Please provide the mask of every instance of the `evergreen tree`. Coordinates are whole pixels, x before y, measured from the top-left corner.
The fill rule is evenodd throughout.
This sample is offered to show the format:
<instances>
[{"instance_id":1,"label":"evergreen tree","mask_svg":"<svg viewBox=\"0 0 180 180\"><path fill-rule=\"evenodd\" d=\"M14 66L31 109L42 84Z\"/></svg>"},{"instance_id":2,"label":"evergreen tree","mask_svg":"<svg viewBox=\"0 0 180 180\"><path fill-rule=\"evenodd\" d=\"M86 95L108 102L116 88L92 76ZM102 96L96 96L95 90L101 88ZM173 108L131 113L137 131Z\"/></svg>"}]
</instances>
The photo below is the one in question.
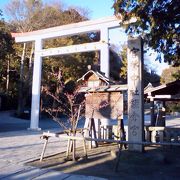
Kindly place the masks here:
<instances>
[{"instance_id":1,"label":"evergreen tree","mask_svg":"<svg viewBox=\"0 0 180 180\"><path fill-rule=\"evenodd\" d=\"M146 43L159 54L158 59L162 61L161 55L164 54L164 61L167 62L172 63L173 66L180 66L180 49L179 42L180 22L179 24L180 16L180 11L179 0L121 0L116 0L113 7L114 7L115 13L118 17L120 17L122 21L121 25L122 25L126 28L126 32L131 35L142 35ZM133 18L137 20L130 23L124 23Z\"/></svg>"}]
</instances>

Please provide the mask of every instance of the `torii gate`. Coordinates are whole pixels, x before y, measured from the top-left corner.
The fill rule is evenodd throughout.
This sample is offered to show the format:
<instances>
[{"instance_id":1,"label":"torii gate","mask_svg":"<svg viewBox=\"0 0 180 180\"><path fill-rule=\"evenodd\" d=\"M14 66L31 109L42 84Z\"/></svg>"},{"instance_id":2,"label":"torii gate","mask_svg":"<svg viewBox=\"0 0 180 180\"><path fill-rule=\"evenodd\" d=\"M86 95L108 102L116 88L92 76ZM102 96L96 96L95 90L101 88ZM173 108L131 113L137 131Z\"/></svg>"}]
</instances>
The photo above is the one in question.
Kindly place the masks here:
<instances>
[{"instance_id":1,"label":"torii gate","mask_svg":"<svg viewBox=\"0 0 180 180\"><path fill-rule=\"evenodd\" d=\"M31 115L30 130L39 130L39 121L40 99L41 73L42 69L42 58L48 56L62 55L81 52L94 51L100 51L100 70L105 73L106 76L109 77L109 29L120 27L120 21L116 16L106 17L101 19L85 21L51 28L35 31L23 33L12 33L12 36L15 37L15 41L19 43L35 41L34 65L33 70L32 95L31 111ZM43 41L52 38L70 36L84 33L88 33L90 32L100 32L100 38L99 42L86 43L77 45L73 45L69 46L52 48L47 49L43 49ZM138 116L138 118L140 117L139 123L136 122L136 125L133 124L132 128L129 128L129 133L132 134L132 137L138 135L138 140L142 139L138 132L142 131L142 117ZM131 91L137 91L141 94L141 86L139 82L141 76L136 74L137 80L137 84L133 78L128 78L128 84L134 84L133 90L131 87ZM138 54L136 59L141 65L141 43L134 43L133 48L140 48L140 54ZM130 99L127 101L131 103L133 97L137 96L137 93L132 94L132 92L128 91L128 94L131 93ZM128 61L133 59L136 54L129 53ZM133 68L138 74L142 72L137 68ZM138 111L142 110L140 106ZM136 67L142 67L137 65ZM129 120L129 125L131 124ZM131 112L128 113L131 114Z\"/></svg>"}]
</instances>

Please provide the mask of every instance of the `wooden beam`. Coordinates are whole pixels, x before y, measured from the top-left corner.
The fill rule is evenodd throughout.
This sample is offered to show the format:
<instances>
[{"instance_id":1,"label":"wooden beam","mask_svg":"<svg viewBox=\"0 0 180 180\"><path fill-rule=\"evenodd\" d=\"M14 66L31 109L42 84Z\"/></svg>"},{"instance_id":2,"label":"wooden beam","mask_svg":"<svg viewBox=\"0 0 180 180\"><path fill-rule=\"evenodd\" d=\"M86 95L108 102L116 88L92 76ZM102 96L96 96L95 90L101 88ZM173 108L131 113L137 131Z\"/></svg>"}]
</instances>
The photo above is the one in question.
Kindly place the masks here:
<instances>
[{"instance_id":1,"label":"wooden beam","mask_svg":"<svg viewBox=\"0 0 180 180\"><path fill-rule=\"evenodd\" d=\"M124 144L131 144L146 145L168 145L172 146L172 145L176 146L180 146L180 144L178 141L177 143L171 142L163 142L159 143L153 142L137 141L123 141L121 140L107 139L92 138L86 137L79 137L75 136L61 135L57 133L50 133L46 132L42 134L44 135L42 136L51 137L55 137L64 139L68 139L83 140L90 141L105 142L113 143Z\"/></svg>"}]
</instances>

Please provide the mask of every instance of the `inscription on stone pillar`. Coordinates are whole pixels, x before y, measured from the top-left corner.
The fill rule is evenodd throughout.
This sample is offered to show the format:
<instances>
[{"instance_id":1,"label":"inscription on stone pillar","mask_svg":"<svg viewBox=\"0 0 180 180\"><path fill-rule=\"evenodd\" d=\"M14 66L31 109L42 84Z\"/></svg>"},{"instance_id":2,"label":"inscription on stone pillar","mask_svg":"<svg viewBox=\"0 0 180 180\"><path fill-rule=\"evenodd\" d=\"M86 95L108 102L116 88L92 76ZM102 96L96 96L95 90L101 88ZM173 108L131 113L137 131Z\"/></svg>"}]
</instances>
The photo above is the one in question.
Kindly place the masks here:
<instances>
[{"instance_id":1,"label":"inscription on stone pillar","mask_svg":"<svg viewBox=\"0 0 180 180\"><path fill-rule=\"evenodd\" d=\"M144 133L144 118L143 97L143 79L142 75L143 67L143 59L142 52L143 54L142 44L142 40L139 36L138 38L128 38L128 49L127 53L128 61L128 141L135 142L141 142L143 141ZM143 151L143 145L132 144L130 145L129 146L129 150L136 151Z\"/></svg>"}]
</instances>

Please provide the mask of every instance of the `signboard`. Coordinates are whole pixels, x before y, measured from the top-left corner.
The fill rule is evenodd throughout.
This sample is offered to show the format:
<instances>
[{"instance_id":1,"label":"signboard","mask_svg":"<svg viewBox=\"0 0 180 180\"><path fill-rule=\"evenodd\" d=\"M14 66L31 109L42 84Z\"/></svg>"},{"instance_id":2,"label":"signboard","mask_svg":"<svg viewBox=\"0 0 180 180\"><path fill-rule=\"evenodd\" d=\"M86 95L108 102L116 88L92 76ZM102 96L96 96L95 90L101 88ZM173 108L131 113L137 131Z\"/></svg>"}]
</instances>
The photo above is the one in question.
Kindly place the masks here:
<instances>
[{"instance_id":1,"label":"signboard","mask_svg":"<svg viewBox=\"0 0 180 180\"><path fill-rule=\"evenodd\" d=\"M86 95L86 107L85 114L86 118L105 119L117 119L117 117L122 115L123 113L123 94L122 94L119 92L94 92Z\"/></svg>"}]
</instances>

